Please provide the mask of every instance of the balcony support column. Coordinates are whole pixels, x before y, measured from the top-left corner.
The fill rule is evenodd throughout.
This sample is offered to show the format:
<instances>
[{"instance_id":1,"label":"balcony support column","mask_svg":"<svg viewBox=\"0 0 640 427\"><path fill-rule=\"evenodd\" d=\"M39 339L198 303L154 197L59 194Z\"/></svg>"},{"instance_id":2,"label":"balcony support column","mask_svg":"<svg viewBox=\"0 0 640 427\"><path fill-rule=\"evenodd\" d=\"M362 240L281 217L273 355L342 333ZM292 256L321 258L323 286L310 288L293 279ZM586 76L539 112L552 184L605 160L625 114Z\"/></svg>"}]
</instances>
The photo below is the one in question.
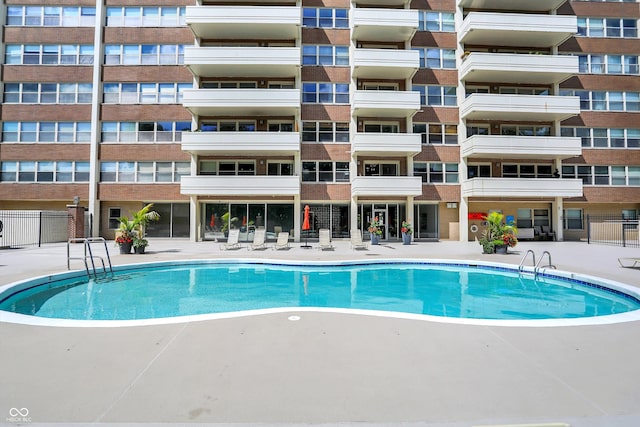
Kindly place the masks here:
<instances>
[{"instance_id":1,"label":"balcony support column","mask_svg":"<svg viewBox=\"0 0 640 427\"><path fill-rule=\"evenodd\" d=\"M463 242L467 242L469 238L468 233L468 227L469 229L468 220L468 204L469 202L468 197L461 197L459 205L459 241Z\"/></svg>"},{"instance_id":2,"label":"balcony support column","mask_svg":"<svg viewBox=\"0 0 640 427\"><path fill-rule=\"evenodd\" d=\"M294 196L294 230L296 230L294 238L294 242L300 242L302 231L302 225L301 221L302 211L302 207L300 195L299 194Z\"/></svg>"},{"instance_id":3,"label":"balcony support column","mask_svg":"<svg viewBox=\"0 0 640 427\"><path fill-rule=\"evenodd\" d=\"M556 197L554 202L552 204L554 208L554 217L553 215L554 220L553 229L555 232L557 241L563 241L563 197Z\"/></svg>"},{"instance_id":4,"label":"balcony support column","mask_svg":"<svg viewBox=\"0 0 640 427\"><path fill-rule=\"evenodd\" d=\"M357 196L352 195L351 200L351 205L350 209L351 213L350 225L350 229L358 229L358 200Z\"/></svg>"},{"instance_id":5,"label":"balcony support column","mask_svg":"<svg viewBox=\"0 0 640 427\"><path fill-rule=\"evenodd\" d=\"M201 214L200 210L197 196L190 196L190 241L194 242L202 240L201 231L201 226L200 222Z\"/></svg>"}]
</instances>

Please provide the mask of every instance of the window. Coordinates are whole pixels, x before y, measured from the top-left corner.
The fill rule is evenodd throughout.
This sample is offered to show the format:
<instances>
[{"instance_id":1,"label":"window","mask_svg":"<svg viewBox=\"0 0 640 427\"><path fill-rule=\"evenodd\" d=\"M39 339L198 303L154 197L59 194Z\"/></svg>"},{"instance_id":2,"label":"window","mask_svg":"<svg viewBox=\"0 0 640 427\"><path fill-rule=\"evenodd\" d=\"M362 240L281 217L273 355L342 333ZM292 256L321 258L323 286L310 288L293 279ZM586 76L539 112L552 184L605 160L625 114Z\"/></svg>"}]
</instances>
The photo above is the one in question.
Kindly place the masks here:
<instances>
[{"instance_id":1,"label":"window","mask_svg":"<svg viewBox=\"0 0 640 427\"><path fill-rule=\"evenodd\" d=\"M421 105L436 106L457 106L457 88L454 86L434 86L414 85L413 90L420 93Z\"/></svg>"},{"instance_id":2,"label":"window","mask_svg":"<svg viewBox=\"0 0 640 427\"><path fill-rule=\"evenodd\" d=\"M459 183L458 164L456 163L444 163L436 162L432 163L420 162L415 162L413 171L415 176L420 176L422 181L422 182L435 184L448 183Z\"/></svg>"},{"instance_id":3,"label":"window","mask_svg":"<svg viewBox=\"0 0 640 427\"><path fill-rule=\"evenodd\" d=\"M109 208L108 215L109 230L110 229L118 229L120 224L119 218L123 217L122 216L122 212L121 208L113 207L114 208Z\"/></svg>"},{"instance_id":4,"label":"window","mask_svg":"<svg viewBox=\"0 0 640 427\"><path fill-rule=\"evenodd\" d=\"M100 165L100 182L139 182L143 183L154 182L158 183L161 182L179 182L181 176L189 174L190 166L189 162L132 162L121 161L119 162L102 162ZM88 174L88 163L86 171Z\"/></svg>"},{"instance_id":5,"label":"window","mask_svg":"<svg viewBox=\"0 0 640 427\"><path fill-rule=\"evenodd\" d=\"M96 11L95 7L81 6L67 6L63 7L57 6L28 6L7 6L7 26L50 26L57 27L61 26L68 27L91 27L95 26L95 17Z\"/></svg>"},{"instance_id":6,"label":"window","mask_svg":"<svg viewBox=\"0 0 640 427\"><path fill-rule=\"evenodd\" d=\"M138 104L169 103L181 103L182 99L182 91L193 86L191 83L104 83L103 90L103 102L111 104Z\"/></svg>"},{"instance_id":7,"label":"window","mask_svg":"<svg viewBox=\"0 0 640 427\"><path fill-rule=\"evenodd\" d=\"M399 163L392 163L376 162L371 161L365 162L364 171L364 176L398 176L399 172Z\"/></svg>"},{"instance_id":8,"label":"window","mask_svg":"<svg viewBox=\"0 0 640 427\"><path fill-rule=\"evenodd\" d=\"M345 83L334 83L326 82L324 83L303 83L303 92L302 99L303 103L324 103L349 104L349 85Z\"/></svg>"},{"instance_id":9,"label":"window","mask_svg":"<svg viewBox=\"0 0 640 427\"><path fill-rule=\"evenodd\" d=\"M349 122L326 122L304 121L302 123L302 142L340 142L349 143Z\"/></svg>"},{"instance_id":10,"label":"window","mask_svg":"<svg viewBox=\"0 0 640 427\"><path fill-rule=\"evenodd\" d=\"M302 182L350 182L349 166L349 162L314 161L304 161L302 164Z\"/></svg>"},{"instance_id":11,"label":"window","mask_svg":"<svg viewBox=\"0 0 640 427\"><path fill-rule=\"evenodd\" d=\"M302 65L342 66L349 66L349 46L313 45L304 45L302 49Z\"/></svg>"},{"instance_id":12,"label":"window","mask_svg":"<svg viewBox=\"0 0 640 427\"><path fill-rule=\"evenodd\" d=\"M177 122L163 121L161 122L102 122L101 137L101 142L177 142L181 141L181 131L190 131L191 122Z\"/></svg>"},{"instance_id":13,"label":"window","mask_svg":"<svg viewBox=\"0 0 640 427\"><path fill-rule=\"evenodd\" d=\"M313 8L305 7L303 9L303 26L306 27L333 28L349 28L348 9Z\"/></svg>"},{"instance_id":14,"label":"window","mask_svg":"<svg viewBox=\"0 0 640 427\"><path fill-rule=\"evenodd\" d=\"M582 55L578 55L579 61L579 73L604 74L618 74L639 75L639 70L638 64L639 60L638 55L629 55L603 54L599 55L593 54L586 54Z\"/></svg>"},{"instance_id":15,"label":"window","mask_svg":"<svg viewBox=\"0 0 640 427\"><path fill-rule=\"evenodd\" d=\"M94 51L93 45L15 45L11 44L6 46L5 55L5 63L13 65L93 65Z\"/></svg>"},{"instance_id":16,"label":"window","mask_svg":"<svg viewBox=\"0 0 640 427\"><path fill-rule=\"evenodd\" d=\"M2 139L3 142L37 142L41 143L56 142L62 142L66 143L75 142L90 142L90 122L3 122Z\"/></svg>"},{"instance_id":17,"label":"window","mask_svg":"<svg viewBox=\"0 0 640 427\"><path fill-rule=\"evenodd\" d=\"M583 209L564 209L563 212L563 229L568 230L583 230Z\"/></svg>"},{"instance_id":18,"label":"window","mask_svg":"<svg viewBox=\"0 0 640 427\"><path fill-rule=\"evenodd\" d=\"M478 165L467 165L467 179L471 179L473 178L480 177L484 178L491 177L491 164L480 164Z\"/></svg>"},{"instance_id":19,"label":"window","mask_svg":"<svg viewBox=\"0 0 640 427\"><path fill-rule=\"evenodd\" d=\"M0 181L5 182L39 182L43 183L50 182L88 182L89 178L89 162L55 161L22 161L18 162L1 162L1 168ZM81 173L86 169L86 174ZM75 178L72 173L75 172Z\"/></svg>"},{"instance_id":20,"label":"window","mask_svg":"<svg viewBox=\"0 0 640 427\"><path fill-rule=\"evenodd\" d=\"M104 61L106 65L181 65L184 61L184 45L105 45Z\"/></svg>"},{"instance_id":21,"label":"window","mask_svg":"<svg viewBox=\"0 0 640 427\"><path fill-rule=\"evenodd\" d=\"M86 83L6 83L4 90L4 103L43 104L82 104L91 103L92 92L92 84Z\"/></svg>"},{"instance_id":22,"label":"window","mask_svg":"<svg viewBox=\"0 0 640 427\"><path fill-rule=\"evenodd\" d=\"M269 161L267 164L267 175L274 176L293 176L294 167L292 162L279 162Z\"/></svg>"},{"instance_id":23,"label":"window","mask_svg":"<svg viewBox=\"0 0 640 427\"><path fill-rule=\"evenodd\" d=\"M441 69L456 69L455 49L430 48L412 48L420 53L420 68Z\"/></svg>"},{"instance_id":24,"label":"window","mask_svg":"<svg viewBox=\"0 0 640 427\"><path fill-rule=\"evenodd\" d=\"M433 124L413 123L413 133L418 133L422 134L422 143L437 144L458 144L457 125L437 124Z\"/></svg>"},{"instance_id":25,"label":"window","mask_svg":"<svg viewBox=\"0 0 640 427\"><path fill-rule=\"evenodd\" d=\"M575 128L561 127L561 136L577 137L581 138L583 147L604 148L640 148L640 129L604 128Z\"/></svg>"},{"instance_id":26,"label":"window","mask_svg":"<svg viewBox=\"0 0 640 427\"><path fill-rule=\"evenodd\" d=\"M580 106L581 110L607 111L640 111L640 92L596 91L570 90L562 90L560 95L565 96L578 96L580 99Z\"/></svg>"},{"instance_id":27,"label":"window","mask_svg":"<svg viewBox=\"0 0 640 427\"><path fill-rule=\"evenodd\" d=\"M554 176L552 169L553 169L552 165L546 164L508 164L502 163L502 177L509 178L550 178Z\"/></svg>"},{"instance_id":28,"label":"window","mask_svg":"<svg viewBox=\"0 0 640 427\"><path fill-rule=\"evenodd\" d=\"M449 12L427 11L419 11L419 25L418 30L422 31L441 32L455 32L454 14Z\"/></svg>"},{"instance_id":29,"label":"window","mask_svg":"<svg viewBox=\"0 0 640 427\"><path fill-rule=\"evenodd\" d=\"M107 26L118 27L128 26L129 27L173 27L185 25L185 8L168 6L159 7L153 6L146 7L133 6L135 7L109 6L106 11L107 21Z\"/></svg>"}]
</instances>

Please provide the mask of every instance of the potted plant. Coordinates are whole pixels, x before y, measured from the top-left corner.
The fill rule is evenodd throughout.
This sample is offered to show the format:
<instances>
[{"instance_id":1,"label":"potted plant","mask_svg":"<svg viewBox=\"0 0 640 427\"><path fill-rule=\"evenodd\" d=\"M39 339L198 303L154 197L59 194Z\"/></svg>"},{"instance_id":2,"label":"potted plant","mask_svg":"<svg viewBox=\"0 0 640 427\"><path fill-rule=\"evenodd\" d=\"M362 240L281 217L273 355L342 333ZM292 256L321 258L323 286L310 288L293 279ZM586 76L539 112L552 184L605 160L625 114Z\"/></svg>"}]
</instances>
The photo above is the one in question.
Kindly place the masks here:
<instances>
[{"instance_id":1,"label":"potted plant","mask_svg":"<svg viewBox=\"0 0 640 427\"><path fill-rule=\"evenodd\" d=\"M405 220L405 221L402 222L401 230L402 234L403 245L409 245L411 242L411 237L412 231L411 224Z\"/></svg>"},{"instance_id":2,"label":"potted plant","mask_svg":"<svg viewBox=\"0 0 640 427\"><path fill-rule=\"evenodd\" d=\"M380 222L378 217L376 216L371 222L368 228L369 234L370 232L371 243L372 245L376 245L379 243L379 239L382 234L382 225Z\"/></svg>"},{"instance_id":3,"label":"potted plant","mask_svg":"<svg viewBox=\"0 0 640 427\"><path fill-rule=\"evenodd\" d=\"M116 243L120 248L120 253L126 254L130 253L132 247L136 247L136 253L144 253L144 249L148 245L148 241L144 239L145 235L145 227L149 222L158 220L161 216L156 212L150 210L153 204L151 203L146 205L141 209L133 214L132 219L124 216L119 219L120 225L116 233ZM143 249L138 250L139 246ZM133 244L137 241L137 245Z\"/></svg>"},{"instance_id":4,"label":"potted plant","mask_svg":"<svg viewBox=\"0 0 640 427\"><path fill-rule=\"evenodd\" d=\"M132 245L136 254L144 254L146 246L148 246L149 243L147 239L136 237L133 240L133 241Z\"/></svg>"},{"instance_id":5,"label":"potted plant","mask_svg":"<svg viewBox=\"0 0 640 427\"><path fill-rule=\"evenodd\" d=\"M513 247L517 244L517 240L515 234L517 231L516 227L512 224L508 224L504 223L504 215L495 211L482 218L487 222L487 226L483 232L481 238L479 239L479 243L483 248L483 253L507 253L507 247Z\"/></svg>"}]
</instances>

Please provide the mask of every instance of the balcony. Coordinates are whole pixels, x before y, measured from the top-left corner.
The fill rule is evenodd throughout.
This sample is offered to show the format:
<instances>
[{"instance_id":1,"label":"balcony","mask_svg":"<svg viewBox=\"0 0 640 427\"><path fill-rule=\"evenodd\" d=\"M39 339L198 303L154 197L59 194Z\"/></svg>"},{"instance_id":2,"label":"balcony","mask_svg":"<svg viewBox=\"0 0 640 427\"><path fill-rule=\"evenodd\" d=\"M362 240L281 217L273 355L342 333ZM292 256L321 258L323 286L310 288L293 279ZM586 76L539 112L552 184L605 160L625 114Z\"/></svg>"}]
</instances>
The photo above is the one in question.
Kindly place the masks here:
<instances>
[{"instance_id":1,"label":"balcony","mask_svg":"<svg viewBox=\"0 0 640 427\"><path fill-rule=\"evenodd\" d=\"M461 185L461 192L463 197L495 197L516 198L520 199L527 198L531 198L578 197L582 197L582 179L540 178L474 178L464 181Z\"/></svg>"},{"instance_id":2,"label":"balcony","mask_svg":"<svg viewBox=\"0 0 640 427\"><path fill-rule=\"evenodd\" d=\"M185 195L212 196L294 196L299 195L300 190L299 176L183 176L181 179L181 194Z\"/></svg>"},{"instance_id":3,"label":"balcony","mask_svg":"<svg viewBox=\"0 0 640 427\"><path fill-rule=\"evenodd\" d=\"M419 69L420 60L418 51L410 50L384 49L360 49L355 49L353 61L354 66L353 77L363 79L411 79Z\"/></svg>"},{"instance_id":4,"label":"balcony","mask_svg":"<svg viewBox=\"0 0 640 427\"><path fill-rule=\"evenodd\" d=\"M182 150L194 155L214 155L222 153L232 155L294 155L300 151L300 134L296 132L182 132Z\"/></svg>"},{"instance_id":5,"label":"balcony","mask_svg":"<svg viewBox=\"0 0 640 427\"><path fill-rule=\"evenodd\" d=\"M418 10L402 9L387 9L357 8L352 10L352 17L354 28L352 34L352 39L372 42L376 41L385 42L398 42L407 41L411 39L417 30L419 22Z\"/></svg>"},{"instance_id":6,"label":"balcony","mask_svg":"<svg viewBox=\"0 0 640 427\"><path fill-rule=\"evenodd\" d=\"M204 77L237 77L282 78L296 76L301 63L300 48L296 47L244 47L240 46L226 47L197 47L187 46L184 51L184 62L194 75Z\"/></svg>"},{"instance_id":7,"label":"balcony","mask_svg":"<svg viewBox=\"0 0 640 427\"><path fill-rule=\"evenodd\" d=\"M580 113L579 97L571 96L518 95L510 94L486 94L476 93L468 96L460 105L460 117L464 119L514 121L547 121L564 120Z\"/></svg>"},{"instance_id":8,"label":"balcony","mask_svg":"<svg viewBox=\"0 0 640 427\"><path fill-rule=\"evenodd\" d=\"M461 156L482 159L539 159L543 160L564 159L582 155L581 139L576 137L553 137L490 135L474 135L461 142Z\"/></svg>"},{"instance_id":9,"label":"balcony","mask_svg":"<svg viewBox=\"0 0 640 427\"><path fill-rule=\"evenodd\" d=\"M500 10L538 12L544 12L554 10L560 7L567 0L537 0L533 1L529 0L459 0L458 5L465 9L471 9Z\"/></svg>"},{"instance_id":10,"label":"balcony","mask_svg":"<svg viewBox=\"0 0 640 427\"><path fill-rule=\"evenodd\" d=\"M579 67L577 56L510 54L471 52L463 61L459 70L460 80L477 82L498 83L526 84L549 85L559 83L578 73Z\"/></svg>"},{"instance_id":11,"label":"balcony","mask_svg":"<svg viewBox=\"0 0 640 427\"><path fill-rule=\"evenodd\" d=\"M183 100L183 106L195 115L202 116L262 116L266 115L277 116L292 116L300 109L300 91L296 89L191 89L184 91Z\"/></svg>"},{"instance_id":12,"label":"balcony","mask_svg":"<svg viewBox=\"0 0 640 427\"><path fill-rule=\"evenodd\" d=\"M422 194L422 182L420 177L406 176L356 176L351 183L351 192L353 196L386 196L390 197L395 196L418 196Z\"/></svg>"},{"instance_id":13,"label":"balcony","mask_svg":"<svg viewBox=\"0 0 640 427\"><path fill-rule=\"evenodd\" d=\"M565 15L545 15L505 13L470 12L465 18L459 32L459 42L466 44L497 46L522 46L546 48L559 45L577 32L577 17Z\"/></svg>"},{"instance_id":14,"label":"balcony","mask_svg":"<svg viewBox=\"0 0 640 427\"><path fill-rule=\"evenodd\" d=\"M352 149L352 154L362 155L383 156L406 155L415 155L421 152L422 147L421 140L421 134L393 133L356 133L353 138L351 145Z\"/></svg>"},{"instance_id":15,"label":"balcony","mask_svg":"<svg viewBox=\"0 0 640 427\"><path fill-rule=\"evenodd\" d=\"M352 107L354 116L381 117L397 117L404 118L411 117L420 110L420 96L419 92L411 91L387 91L365 90L356 90L353 96Z\"/></svg>"},{"instance_id":16,"label":"balcony","mask_svg":"<svg viewBox=\"0 0 640 427\"><path fill-rule=\"evenodd\" d=\"M267 39L293 40L299 38L299 29L301 25L301 11L299 7L291 6L186 6L185 21L197 38L204 39L262 40Z\"/></svg>"}]
</instances>

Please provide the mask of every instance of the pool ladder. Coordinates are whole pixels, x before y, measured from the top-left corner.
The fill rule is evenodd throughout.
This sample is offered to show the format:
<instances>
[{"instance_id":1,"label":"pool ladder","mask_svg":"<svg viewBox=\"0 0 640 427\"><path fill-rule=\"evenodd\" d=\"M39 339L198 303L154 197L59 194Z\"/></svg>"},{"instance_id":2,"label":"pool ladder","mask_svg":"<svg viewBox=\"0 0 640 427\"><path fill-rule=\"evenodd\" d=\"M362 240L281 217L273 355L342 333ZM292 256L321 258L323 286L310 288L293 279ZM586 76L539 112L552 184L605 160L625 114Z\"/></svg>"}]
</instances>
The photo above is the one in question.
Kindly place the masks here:
<instances>
[{"instance_id":1,"label":"pool ladder","mask_svg":"<svg viewBox=\"0 0 640 427\"><path fill-rule=\"evenodd\" d=\"M103 237L94 237L90 238L72 238L67 241L67 267L70 271L70 261L74 259L83 261L88 276L91 277L93 272L93 277L96 278L98 273L96 268L95 261L97 259L101 262L102 268L102 272L105 276L109 273L113 276L113 271L106 241ZM83 243L84 256L71 256L70 245L73 243ZM94 255L91 245L95 243L102 243L104 247L104 251L108 265L108 272L104 256ZM90 261L91 267L88 266Z\"/></svg>"},{"instance_id":2,"label":"pool ladder","mask_svg":"<svg viewBox=\"0 0 640 427\"><path fill-rule=\"evenodd\" d=\"M522 259L518 267L519 274L522 274L524 271L524 264L529 254L531 254L532 258L532 264L533 268L534 280L536 279L540 271L549 268L556 269L557 267L552 264L550 252L545 250L542 254L538 262L536 264L536 256L533 250L529 249L525 254ZM544 258L546 254L549 261L547 265L540 266L540 265Z\"/></svg>"}]
</instances>

